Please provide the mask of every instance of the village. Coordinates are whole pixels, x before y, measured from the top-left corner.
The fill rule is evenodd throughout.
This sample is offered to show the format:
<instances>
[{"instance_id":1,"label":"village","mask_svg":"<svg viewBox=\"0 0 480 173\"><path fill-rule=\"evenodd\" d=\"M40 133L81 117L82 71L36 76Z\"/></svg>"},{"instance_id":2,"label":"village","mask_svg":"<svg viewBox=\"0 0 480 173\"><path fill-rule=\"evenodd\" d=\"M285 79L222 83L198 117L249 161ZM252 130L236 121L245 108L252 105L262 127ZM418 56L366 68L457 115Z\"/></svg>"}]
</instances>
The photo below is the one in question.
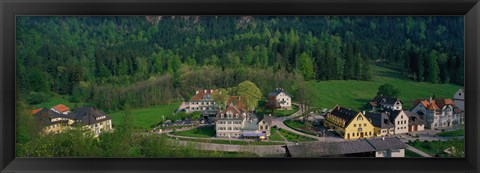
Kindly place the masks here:
<instances>
[{"instance_id":1,"label":"village","mask_svg":"<svg viewBox=\"0 0 480 173\"><path fill-rule=\"evenodd\" d=\"M405 103L399 98L378 95L366 103L362 111L354 111L346 105L337 105L332 108L324 108L310 109L305 105L293 102L294 97L287 91L281 88L276 88L268 94L267 100L263 101L252 109L247 104L247 98L240 96L230 96L222 103L215 100L214 95L219 93L219 89L210 89L196 90L194 95L187 101L183 102L175 113L195 114L192 118L181 120L167 120L145 133L161 135L165 134L174 142L184 145L192 143L200 150L206 150L236 152L251 152L264 157L405 157L406 149L424 157L435 157L407 144L413 141L444 141L450 139L435 134L461 129L464 122L464 89L460 88L457 92L453 94L453 99L447 98L419 98L412 103ZM93 107L80 107L73 110L62 104L48 108L35 109L31 113L43 126L43 133L60 133L73 127L91 130L96 138L103 133L113 132L112 117ZM404 110L404 104L412 104L412 109ZM443 152L450 153L457 152L454 147Z\"/></svg>"}]
</instances>

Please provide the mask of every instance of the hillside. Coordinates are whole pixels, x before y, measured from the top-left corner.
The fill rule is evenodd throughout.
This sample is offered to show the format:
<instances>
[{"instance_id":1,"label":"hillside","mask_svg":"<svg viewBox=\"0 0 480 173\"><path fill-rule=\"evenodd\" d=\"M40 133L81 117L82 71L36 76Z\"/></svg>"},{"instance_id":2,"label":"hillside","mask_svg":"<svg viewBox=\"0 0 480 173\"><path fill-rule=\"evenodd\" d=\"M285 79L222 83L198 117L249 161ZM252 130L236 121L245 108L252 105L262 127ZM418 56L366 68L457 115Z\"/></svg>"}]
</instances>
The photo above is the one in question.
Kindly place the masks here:
<instances>
[{"instance_id":1,"label":"hillside","mask_svg":"<svg viewBox=\"0 0 480 173\"><path fill-rule=\"evenodd\" d=\"M390 83L397 87L401 92L399 98L404 102L404 109L410 109L414 100L420 98L428 98L434 94L438 98L452 98L454 94L461 86L450 84L435 84L424 82L416 82L406 78L399 72L388 68L376 66L372 66L375 73L371 81L343 80L336 80L315 82L311 81L307 83L315 90L317 96L318 96L313 105L323 108L332 108L337 104L354 109L358 110L362 107L376 95L379 86L385 83Z\"/></svg>"}]
</instances>

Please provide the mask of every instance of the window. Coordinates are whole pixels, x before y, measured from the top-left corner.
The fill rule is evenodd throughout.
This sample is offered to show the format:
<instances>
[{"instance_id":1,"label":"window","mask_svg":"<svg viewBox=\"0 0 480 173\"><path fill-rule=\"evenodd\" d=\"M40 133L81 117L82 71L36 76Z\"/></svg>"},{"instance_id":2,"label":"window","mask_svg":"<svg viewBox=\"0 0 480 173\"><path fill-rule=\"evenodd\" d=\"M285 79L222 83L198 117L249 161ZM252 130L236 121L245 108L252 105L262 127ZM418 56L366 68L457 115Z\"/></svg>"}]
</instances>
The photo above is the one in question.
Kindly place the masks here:
<instances>
[{"instance_id":1,"label":"window","mask_svg":"<svg viewBox=\"0 0 480 173\"><path fill-rule=\"evenodd\" d=\"M356 127L356 124L354 124L354 127Z\"/></svg>"},{"instance_id":2,"label":"window","mask_svg":"<svg viewBox=\"0 0 480 173\"><path fill-rule=\"evenodd\" d=\"M365 122L364 124L365 128L367 125Z\"/></svg>"},{"instance_id":3,"label":"window","mask_svg":"<svg viewBox=\"0 0 480 173\"><path fill-rule=\"evenodd\" d=\"M355 137L355 133L352 133L352 137Z\"/></svg>"},{"instance_id":4,"label":"window","mask_svg":"<svg viewBox=\"0 0 480 173\"><path fill-rule=\"evenodd\" d=\"M362 121L364 119L362 117L358 117L357 119L358 121Z\"/></svg>"},{"instance_id":5,"label":"window","mask_svg":"<svg viewBox=\"0 0 480 173\"><path fill-rule=\"evenodd\" d=\"M369 132L369 135L372 135L372 132Z\"/></svg>"}]
</instances>

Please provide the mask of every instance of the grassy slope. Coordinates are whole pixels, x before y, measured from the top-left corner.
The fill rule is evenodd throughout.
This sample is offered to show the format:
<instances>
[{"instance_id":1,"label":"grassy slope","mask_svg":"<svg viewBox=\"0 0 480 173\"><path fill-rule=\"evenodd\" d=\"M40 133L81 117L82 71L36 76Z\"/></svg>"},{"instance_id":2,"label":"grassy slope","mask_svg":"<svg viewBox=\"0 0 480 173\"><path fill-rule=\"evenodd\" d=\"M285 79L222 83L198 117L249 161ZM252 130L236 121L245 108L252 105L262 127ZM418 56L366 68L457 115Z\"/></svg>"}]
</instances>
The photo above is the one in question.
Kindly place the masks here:
<instances>
[{"instance_id":1,"label":"grassy slope","mask_svg":"<svg viewBox=\"0 0 480 173\"><path fill-rule=\"evenodd\" d=\"M197 137L204 138L215 137L215 127L213 126L210 126L206 127L194 128L189 130L176 132L176 135L183 136Z\"/></svg>"},{"instance_id":2,"label":"grassy slope","mask_svg":"<svg viewBox=\"0 0 480 173\"><path fill-rule=\"evenodd\" d=\"M132 110L131 113L133 115L134 123L135 127L146 129L151 129L151 126L159 123L162 119L162 115L164 115L168 120L168 117L172 117L174 112L180 105L180 103L174 103L172 104L164 105L147 108L143 108L137 109ZM112 124L114 125L119 123L123 117L124 116L120 116L124 113L121 111L109 115L113 116L112 117Z\"/></svg>"},{"instance_id":3,"label":"grassy slope","mask_svg":"<svg viewBox=\"0 0 480 173\"><path fill-rule=\"evenodd\" d=\"M385 83L390 83L396 86L401 91L399 98L404 102L404 109L410 109L414 100L418 98L425 98L430 97L433 93L438 98L452 98L454 94L461 86L450 84L435 84L423 82L416 82L406 78L399 72L382 67L374 66L374 70L373 79L370 81L338 80L314 82L309 82L309 85L313 87L318 97L313 103L323 108L332 108L337 104L359 110L363 106L376 95L379 86Z\"/></svg>"}]
</instances>

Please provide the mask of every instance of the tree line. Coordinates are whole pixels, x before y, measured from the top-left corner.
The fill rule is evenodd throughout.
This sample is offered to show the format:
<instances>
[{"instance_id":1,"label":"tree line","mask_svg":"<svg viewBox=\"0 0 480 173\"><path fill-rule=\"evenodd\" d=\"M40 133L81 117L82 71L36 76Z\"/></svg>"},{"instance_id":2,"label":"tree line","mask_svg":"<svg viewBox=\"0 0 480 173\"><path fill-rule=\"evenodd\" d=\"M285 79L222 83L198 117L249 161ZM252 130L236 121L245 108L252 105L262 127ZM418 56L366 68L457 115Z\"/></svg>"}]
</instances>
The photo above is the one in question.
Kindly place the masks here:
<instances>
[{"instance_id":1,"label":"tree line","mask_svg":"<svg viewBox=\"0 0 480 173\"><path fill-rule=\"evenodd\" d=\"M33 104L45 101L52 92L71 95L73 101L108 102L102 107L120 108L125 102L107 95L112 90L126 98L137 100L148 95L139 93L164 93L165 100L147 99L146 103L128 103L146 105L168 101L176 95L187 96L186 92L195 88L230 87L248 79L258 85L264 94L269 92L262 85L269 83L252 77L246 69L258 72L266 69L270 76L287 74L291 76L301 75L304 80L370 80L373 74L373 63L389 65L399 70L413 80L437 83L450 83L463 84L463 18L450 16L426 17L381 17L367 16L363 17L333 16L254 16L182 16L144 17L140 16L122 17L101 16L103 17L22 16L17 19L17 83L19 91ZM136 92L133 86L155 86L147 83L158 78L166 84L160 89L146 89ZM94 98L93 94L103 94L106 98ZM205 71L212 68L215 73ZM205 77L196 74L205 74L209 76ZM220 80L226 84L211 80ZM234 78L221 77L223 75Z\"/></svg>"}]
</instances>

